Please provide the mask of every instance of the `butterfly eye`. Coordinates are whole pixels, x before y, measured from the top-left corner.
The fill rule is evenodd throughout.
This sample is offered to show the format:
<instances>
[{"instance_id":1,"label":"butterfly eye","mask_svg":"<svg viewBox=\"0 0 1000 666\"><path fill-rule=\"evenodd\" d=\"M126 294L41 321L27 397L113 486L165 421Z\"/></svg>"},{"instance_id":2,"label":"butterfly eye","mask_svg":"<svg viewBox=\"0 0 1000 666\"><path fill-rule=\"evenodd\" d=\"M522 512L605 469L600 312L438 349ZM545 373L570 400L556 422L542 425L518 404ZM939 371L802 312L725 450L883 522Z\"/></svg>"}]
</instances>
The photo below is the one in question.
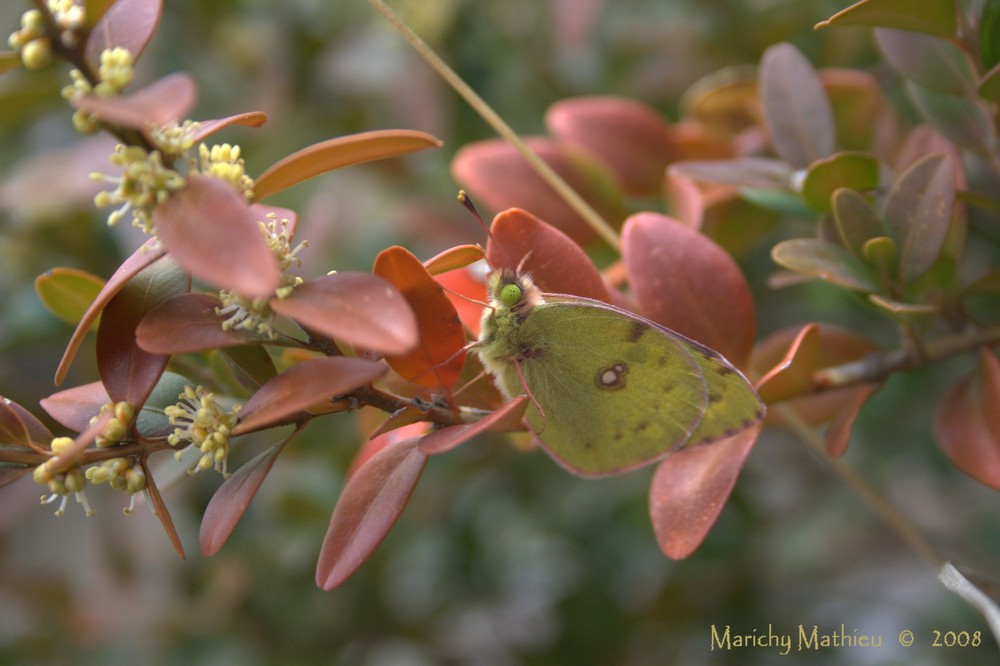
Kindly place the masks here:
<instances>
[{"instance_id":1,"label":"butterfly eye","mask_svg":"<svg viewBox=\"0 0 1000 666\"><path fill-rule=\"evenodd\" d=\"M512 306L518 302L522 295L522 290L517 284L506 284L501 289L499 296L502 303L508 307Z\"/></svg>"}]
</instances>

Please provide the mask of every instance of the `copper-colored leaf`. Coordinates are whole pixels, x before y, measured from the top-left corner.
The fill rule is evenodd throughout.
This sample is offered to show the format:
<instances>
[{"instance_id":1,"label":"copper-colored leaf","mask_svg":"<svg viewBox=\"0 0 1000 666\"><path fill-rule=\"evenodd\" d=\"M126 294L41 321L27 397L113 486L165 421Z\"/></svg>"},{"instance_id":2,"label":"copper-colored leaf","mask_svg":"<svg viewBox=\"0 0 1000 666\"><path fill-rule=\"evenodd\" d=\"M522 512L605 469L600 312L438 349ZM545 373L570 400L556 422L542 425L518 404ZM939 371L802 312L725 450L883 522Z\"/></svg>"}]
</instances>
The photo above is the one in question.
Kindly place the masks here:
<instances>
[{"instance_id":1,"label":"copper-colored leaf","mask_svg":"<svg viewBox=\"0 0 1000 666\"><path fill-rule=\"evenodd\" d=\"M438 139L426 133L412 130L377 130L340 137L311 145L280 160L255 179L254 194L258 201L317 175L339 168L369 161L389 158L442 145Z\"/></svg>"},{"instance_id":2,"label":"copper-colored leaf","mask_svg":"<svg viewBox=\"0 0 1000 666\"><path fill-rule=\"evenodd\" d=\"M584 251L566 234L524 210L514 208L502 212L496 216L491 226L491 231L497 242L488 241L486 255L489 262L494 268L521 268L529 274L537 287L544 292L570 294L610 302L610 294L599 272Z\"/></svg>"},{"instance_id":3,"label":"copper-colored leaf","mask_svg":"<svg viewBox=\"0 0 1000 666\"><path fill-rule=\"evenodd\" d=\"M979 356L979 364L975 373L959 382L951 388L938 407L935 428L940 446L951 461L962 471L978 481L996 489L1000 489L1000 364L991 349L982 346Z\"/></svg>"},{"instance_id":4,"label":"copper-colored leaf","mask_svg":"<svg viewBox=\"0 0 1000 666\"><path fill-rule=\"evenodd\" d=\"M216 309L222 306L221 302L215 295L195 293L182 293L166 300L143 317L135 331L137 344L144 351L155 354L169 354L193 352L234 346L260 343L263 338L253 332L245 330L223 330L222 325L225 317L216 314Z\"/></svg>"},{"instance_id":5,"label":"copper-colored leaf","mask_svg":"<svg viewBox=\"0 0 1000 666\"><path fill-rule=\"evenodd\" d=\"M271 300L271 309L295 320L305 327L351 345L386 354L403 354L413 349L418 340L416 317L404 298L395 287L382 278L364 273L342 272L308 280L296 288L288 298Z\"/></svg>"},{"instance_id":6,"label":"copper-colored leaf","mask_svg":"<svg viewBox=\"0 0 1000 666\"><path fill-rule=\"evenodd\" d=\"M145 243L127 259L123 262L106 283L98 296L83 315L69 342L56 371L54 383L59 386L64 379L69 367L87 332L110 300L137 274L162 256L164 252L159 249L154 249L158 244L154 238Z\"/></svg>"},{"instance_id":7,"label":"copper-colored leaf","mask_svg":"<svg viewBox=\"0 0 1000 666\"><path fill-rule=\"evenodd\" d=\"M707 445L685 448L668 455L657 468L650 487L649 508L655 535L662 551L671 559L682 559L690 555L701 543L716 520L732 490L742 466L761 430L759 424L733 436Z\"/></svg>"},{"instance_id":8,"label":"copper-colored leaf","mask_svg":"<svg viewBox=\"0 0 1000 666\"><path fill-rule=\"evenodd\" d=\"M16 445L28 448L34 441L31 436L26 425L14 409L12 405L16 404L5 398L0 397L0 445L10 446Z\"/></svg>"},{"instance_id":9,"label":"copper-colored leaf","mask_svg":"<svg viewBox=\"0 0 1000 666\"><path fill-rule=\"evenodd\" d=\"M812 377L817 368L817 361L819 345L819 331L816 324L808 324L802 328L779 363L770 369L757 383L756 389L763 400L769 404L809 392L814 386Z\"/></svg>"},{"instance_id":10,"label":"copper-colored leaf","mask_svg":"<svg viewBox=\"0 0 1000 666\"><path fill-rule=\"evenodd\" d=\"M900 278L905 282L910 282L924 274L937 259L944 245L951 221L956 189L955 178L950 159L940 154L933 154L917 162L898 177L887 198L884 214L887 224L892 228L899 251L899 266Z\"/></svg>"},{"instance_id":11,"label":"copper-colored leaf","mask_svg":"<svg viewBox=\"0 0 1000 666\"><path fill-rule=\"evenodd\" d=\"M442 454L455 448L484 432L494 432L514 430L524 428L520 424L525 410L529 404L527 396L522 395L509 402L491 414L473 423L451 426L437 430L423 437L418 444L420 451L427 455Z\"/></svg>"},{"instance_id":12,"label":"copper-colored leaf","mask_svg":"<svg viewBox=\"0 0 1000 666\"><path fill-rule=\"evenodd\" d=\"M185 560L186 558L182 543L174 525L168 509L159 491L152 473L144 459L141 464L147 480L147 494L153 507L154 512L159 520L174 548L181 560Z\"/></svg>"},{"instance_id":13,"label":"copper-colored leaf","mask_svg":"<svg viewBox=\"0 0 1000 666\"><path fill-rule=\"evenodd\" d=\"M211 556L217 553L229 537L251 502L288 440L275 444L243 465L221 485L212 497L203 515L199 534L199 542L202 553L206 556Z\"/></svg>"},{"instance_id":14,"label":"copper-colored leaf","mask_svg":"<svg viewBox=\"0 0 1000 666\"><path fill-rule=\"evenodd\" d=\"M105 307L97 334L96 349L98 368L103 383L113 401L125 400L134 406L142 405L164 370L169 356L146 353L137 344L134 331L145 314L172 296L185 292L190 288L190 277L168 257L164 257L139 273L126 284Z\"/></svg>"},{"instance_id":15,"label":"copper-colored leaf","mask_svg":"<svg viewBox=\"0 0 1000 666\"><path fill-rule=\"evenodd\" d=\"M138 60L154 33L159 22L162 9L162 0L116 0L103 14L88 36L85 51L85 57L87 62L95 72L99 69L101 53L106 49L121 47L131 52L134 62Z\"/></svg>"},{"instance_id":16,"label":"copper-colored leaf","mask_svg":"<svg viewBox=\"0 0 1000 666\"><path fill-rule=\"evenodd\" d=\"M747 282L735 261L722 249L705 236L675 220L656 213L638 213L628 218L623 228L622 249L631 289L642 314L652 320L718 351L738 367L745 367L755 339L755 322L753 302Z\"/></svg>"},{"instance_id":17,"label":"copper-colored leaf","mask_svg":"<svg viewBox=\"0 0 1000 666\"><path fill-rule=\"evenodd\" d=\"M476 338L479 334L482 314L488 298L484 281L485 271L477 270L478 266L471 266L465 268L449 271L435 276L436 280L446 289L446 293L456 310L460 319L467 330Z\"/></svg>"},{"instance_id":18,"label":"copper-colored leaf","mask_svg":"<svg viewBox=\"0 0 1000 666\"><path fill-rule=\"evenodd\" d=\"M325 590L330 590L341 584L366 560L385 537L404 509L423 471L427 458L417 447L416 438L398 442L383 449L366 461L348 481L335 508L321 549L316 572L316 585Z\"/></svg>"},{"instance_id":19,"label":"copper-colored leaf","mask_svg":"<svg viewBox=\"0 0 1000 666\"><path fill-rule=\"evenodd\" d=\"M398 245L379 252L374 263L373 273L392 283L401 293L415 313L419 338L418 345L408 353L400 355L387 355L386 360L390 367L405 379L425 387L441 390L449 390L458 378L464 363L465 332L454 307L442 288L412 253Z\"/></svg>"},{"instance_id":20,"label":"copper-colored leaf","mask_svg":"<svg viewBox=\"0 0 1000 666\"><path fill-rule=\"evenodd\" d=\"M839 389L829 389L822 385L817 373L845 363L857 361L876 351L876 347L868 340L850 331L825 324L811 324L805 327L792 326L778 331L766 337L754 349L751 366L764 376L757 383L757 391L768 404L786 400L801 418L813 425L829 422L843 412L845 406L852 400L857 387L851 386ZM780 423L781 419L778 409L768 413L769 422ZM826 388L820 393L813 393L820 388Z\"/></svg>"},{"instance_id":21,"label":"copper-colored leaf","mask_svg":"<svg viewBox=\"0 0 1000 666\"><path fill-rule=\"evenodd\" d=\"M219 119L207 120L198 121L198 130L192 134L192 140L196 143L202 142L208 137L224 128L236 125L258 128L267 121L268 117L266 113L262 112L246 112Z\"/></svg>"},{"instance_id":22,"label":"copper-colored leaf","mask_svg":"<svg viewBox=\"0 0 1000 666\"><path fill-rule=\"evenodd\" d=\"M149 125L158 126L183 119L194 106L197 96L197 85L191 76L181 71L164 77L133 94L128 96L106 97L91 95L73 98L72 103L82 110L94 114L103 121L118 125L144 130Z\"/></svg>"},{"instance_id":23,"label":"copper-colored leaf","mask_svg":"<svg viewBox=\"0 0 1000 666\"><path fill-rule=\"evenodd\" d=\"M240 193L225 181L202 175L196 175L189 178L187 187L156 208L154 219L159 239L176 261L194 276L218 288L233 290L247 297L270 297L279 285L281 276L276 261L260 231L257 219Z\"/></svg>"},{"instance_id":24,"label":"copper-colored leaf","mask_svg":"<svg viewBox=\"0 0 1000 666\"><path fill-rule=\"evenodd\" d=\"M92 417L99 412L99 409L110 401L107 391L102 383L98 381L64 390L53 394L41 400L40 404L50 416L61 424L72 430L79 432L87 428Z\"/></svg>"},{"instance_id":25,"label":"copper-colored leaf","mask_svg":"<svg viewBox=\"0 0 1000 666\"><path fill-rule=\"evenodd\" d=\"M669 168L669 172L700 181L757 188L779 188L786 189L790 187L793 171L784 161L769 158L749 157L707 161L694 160L674 163Z\"/></svg>"},{"instance_id":26,"label":"copper-colored leaf","mask_svg":"<svg viewBox=\"0 0 1000 666\"><path fill-rule=\"evenodd\" d=\"M430 274L435 275L464 268L481 260L485 257L484 249L479 245L461 245L446 250L424 262L424 266Z\"/></svg>"},{"instance_id":27,"label":"copper-colored leaf","mask_svg":"<svg viewBox=\"0 0 1000 666\"><path fill-rule=\"evenodd\" d=\"M250 432L280 421L328 398L341 395L383 376L388 371L384 365L361 358L337 356L312 359L295 365L266 382L245 404L240 416L240 422L234 430L234 434Z\"/></svg>"},{"instance_id":28,"label":"copper-colored leaf","mask_svg":"<svg viewBox=\"0 0 1000 666\"><path fill-rule=\"evenodd\" d=\"M664 170L669 162L677 158L677 148L669 126L663 117L645 104L628 98L595 96L572 98L559 101L548 108L545 117L546 126L554 136L585 149L611 169L627 192L639 195L653 195L662 187Z\"/></svg>"},{"instance_id":29,"label":"copper-colored leaf","mask_svg":"<svg viewBox=\"0 0 1000 666\"><path fill-rule=\"evenodd\" d=\"M795 168L802 168L833 153L835 141L833 118L826 94L815 71L799 50L789 43L779 43L768 48L761 58L759 80L761 100L764 108L765 122L773 145L777 153Z\"/></svg>"},{"instance_id":30,"label":"copper-colored leaf","mask_svg":"<svg viewBox=\"0 0 1000 666\"><path fill-rule=\"evenodd\" d=\"M431 424L426 421L414 421L387 431L371 435L369 439L365 440L354 456L345 475L347 479L352 477L365 465L367 461L386 448L406 440L415 440L424 436L431 428Z\"/></svg>"},{"instance_id":31,"label":"copper-colored leaf","mask_svg":"<svg viewBox=\"0 0 1000 666\"><path fill-rule=\"evenodd\" d=\"M827 454L833 457L839 457L843 455L848 446L853 425L861 408L877 389L876 385L869 384L852 388L849 396L846 400L841 410L830 424L825 434L824 443Z\"/></svg>"},{"instance_id":32,"label":"copper-colored leaf","mask_svg":"<svg viewBox=\"0 0 1000 666\"><path fill-rule=\"evenodd\" d=\"M583 246L597 236L587 224L535 171L513 147L501 140L485 140L466 145L456 153L451 166L453 176L475 199L494 211L500 211L517 206L525 209L559 229ZM613 177L607 169L593 158L563 142L540 138L528 138L526 144L597 211L600 216L616 227L624 215L622 196Z\"/></svg>"}]
</instances>

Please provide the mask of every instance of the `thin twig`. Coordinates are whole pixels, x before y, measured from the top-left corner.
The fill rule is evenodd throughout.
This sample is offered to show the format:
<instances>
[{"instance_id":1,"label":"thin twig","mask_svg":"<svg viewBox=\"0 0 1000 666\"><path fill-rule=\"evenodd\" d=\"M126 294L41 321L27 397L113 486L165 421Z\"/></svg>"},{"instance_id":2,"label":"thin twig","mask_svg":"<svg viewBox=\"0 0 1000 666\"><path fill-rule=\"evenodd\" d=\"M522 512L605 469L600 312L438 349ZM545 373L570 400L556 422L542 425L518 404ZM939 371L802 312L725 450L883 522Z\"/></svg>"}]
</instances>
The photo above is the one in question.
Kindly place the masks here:
<instances>
[{"instance_id":1,"label":"thin twig","mask_svg":"<svg viewBox=\"0 0 1000 666\"><path fill-rule=\"evenodd\" d=\"M620 239L617 233L596 211L520 138L518 134L417 35L387 6L380 0L369 0L370 4L392 24L403 37L417 52L497 133L514 147L546 182L570 205L603 240L616 250L620 250Z\"/></svg>"}]
</instances>

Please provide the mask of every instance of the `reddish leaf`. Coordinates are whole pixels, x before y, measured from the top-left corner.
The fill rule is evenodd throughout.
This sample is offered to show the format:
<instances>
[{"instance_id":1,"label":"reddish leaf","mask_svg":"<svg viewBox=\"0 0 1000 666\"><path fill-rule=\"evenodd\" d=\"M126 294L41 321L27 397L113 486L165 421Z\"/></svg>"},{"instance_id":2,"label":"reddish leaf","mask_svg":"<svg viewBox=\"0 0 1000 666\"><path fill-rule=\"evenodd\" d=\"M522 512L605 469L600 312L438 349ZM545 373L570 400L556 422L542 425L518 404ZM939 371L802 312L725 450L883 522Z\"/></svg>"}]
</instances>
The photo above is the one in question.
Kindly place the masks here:
<instances>
[{"instance_id":1,"label":"reddish leaf","mask_svg":"<svg viewBox=\"0 0 1000 666\"><path fill-rule=\"evenodd\" d=\"M677 221L655 213L638 213L628 218L623 228L622 250L632 292L643 315L679 333L715 349L738 367L745 367L755 338L755 321L752 297L745 279L735 261L711 240Z\"/></svg>"},{"instance_id":2,"label":"reddish leaf","mask_svg":"<svg viewBox=\"0 0 1000 666\"><path fill-rule=\"evenodd\" d=\"M460 245L444 251L424 262L425 267L430 274L435 275L464 268L481 260L485 257L484 251L480 245Z\"/></svg>"},{"instance_id":3,"label":"reddish leaf","mask_svg":"<svg viewBox=\"0 0 1000 666\"><path fill-rule=\"evenodd\" d=\"M182 543L174 525L168 509L159 491L152 473L144 459L141 463L147 482L147 495L150 499L154 512L179 556L181 560L185 560L186 558Z\"/></svg>"},{"instance_id":4,"label":"reddish leaf","mask_svg":"<svg viewBox=\"0 0 1000 666\"><path fill-rule=\"evenodd\" d=\"M418 439L427 433L431 428L431 424L425 421L418 421L409 423L379 434L372 436L364 442L355 455L345 475L348 480L371 458L386 448L406 440Z\"/></svg>"},{"instance_id":5,"label":"reddish leaf","mask_svg":"<svg viewBox=\"0 0 1000 666\"><path fill-rule=\"evenodd\" d=\"M452 175L475 198L489 208L499 211L518 206L530 211L565 233L583 246L597 236L582 218L546 183L514 148L501 140L487 140L466 145L457 152L452 162ZM564 143L541 138L530 138L525 141L530 148L593 207L603 218L616 227L623 216L623 202L612 175L597 161Z\"/></svg>"},{"instance_id":6,"label":"reddish leaf","mask_svg":"<svg viewBox=\"0 0 1000 666\"><path fill-rule=\"evenodd\" d=\"M905 282L910 282L927 272L940 254L950 227L956 189L955 176L950 160L945 155L935 154L927 156L910 167L895 182L887 198L884 214L885 220L892 229L899 249L899 266L900 278Z\"/></svg>"},{"instance_id":7,"label":"reddish leaf","mask_svg":"<svg viewBox=\"0 0 1000 666\"><path fill-rule=\"evenodd\" d=\"M85 57L88 63L95 72L99 69L101 53L106 49L117 47L126 48L133 56L133 60L137 61L157 28L162 10L162 0L117 0L105 12L89 34L85 48Z\"/></svg>"},{"instance_id":8,"label":"reddish leaf","mask_svg":"<svg viewBox=\"0 0 1000 666\"><path fill-rule=\"evenodd\" d=\"M1000 489L1000 364L992 351L986 347L981 347L979 357L979 364L976 372L951 388L938 407L935 428L940 446L951 461L962 471L978 481L995 489Z\"/></svg>"},{"instance_id":9,"label":"reddish leaf","mask_svg":"<svg viewBox=\"0 0 1000 666\"><path fill-rule=\"evenodd\" d=\"M399 291L383 278L363 273L341 272L309 280L298 286L288 298L271 300L271 307L275 312L294 319L301 325L351 345L386 354L403 354L414 348L418 340L416 317Z\"/></svg>"},{"instance_id":10,"label":"reddish leaf","mask_svg":"<svg viewBox=\"0 0 1000 666\"><path fill-rule=\"evenodd\" d=\"M761 101L764 108L765 122L776 152L794 168L803 168L815 161L829 156L833 152L835 139L832 113L824 90L815 71L799 50L789 43L781 43L769 47L761 57L759 80Z\"/></svg>"},{"instance_id":11,"label":"reddish leaf","mask_svg":"<svg viewBox=\"0 0 1000 666\"><path fill-rule=\"evenodd\" d=\"M494 268L522 268L531 275L533 281L543 292L570 294L610 302L610 294L599 272L584 251L567 235L524 210L514 208L502 212L496 216L491 226L491 231L497 243L490 239L487 244L486 258Z\"/></svg>"},{"instance_id":12,"label":"reddish leaf","mask_svg":"<svg viewBox=\"0 0 1000 666\"><path fill-rule=\"evenodd\" d=\"M285 419L332 396L339 396L383 376L388 371L384 365L361 358L337 356L317 358L298 363L265 383L245 404L240 416L240 422L234 430L234 435L250 432Z\"/></svg>"},{"instance_id":13,"label":"reddish leaf","mask_svg":"<svg viewBox=\"0 0 1000 666\"><path fill-rule=\"evenodd\" d=\"M150 239L127 259L121 265L105 284L98 297L90 306L78 324L69 342L55 374L54 384L60 385L63 381L70 365L86 334L109 301L138 273L164 255L164 250L154 249L159 243L154 239Z\"/></svg>"},{"instance_id":14,"label":"reddish leaf","mask_svg":"<svg viewBox=\"0 0 1000 666\"><path fill-rule=\"evenodd\" d=\"M145 314L167 299L190 288L190 278L169 258L164 258L141 271L126 284L105 307L97 333L96 348L98 367L103 384L114 402L124 400L135 406L142 405L167 365L168 356L147 353L138 346L135 337L135 329Z\"/></svg>"},{"instance_id":15,"label":"reddish leaf","mask_svg":"<svg viewBox=\"0 0 1000 666\"><path fill-rule=\"evenodd\" d=\"M833 457L840 457L845 453L849 443L852 428L860 409L876 390L878 386L870 384L852 388L850 394L841 410L830 424L826 432L824 440L827 454Z\"/></svg>"},{"instance_id":16,"label":"reddish leaf","mask_svg":"<svg viewBox=\"0 0 1000 666\"><path fill-rule=\"evenodd\" d=\"M166 300L143 317L135 331L137 344L146 352L156 354L186 353L234 346L260 343L263 338L253 332L245 330L222 330L222 324L225 318L216 314L215 310L222 305L217 297L209 294L191 293L182 293Z\"/></svg>"},{"instance_id":17,"label":"reddish leaf","mask_svg":"<svg viewBox=\"0 0 1000 666\"><path fill-rule=\"evenodd\" d=\"M662 187L664 171L668 163L677 157L678 150L668 125L661 115L641 102L619 97L580 97L559 101L548 108L545 118L546 126L554 136L585 149L613 171L627 192L639 195L654 195Z\"/></svg>"},{"instance_id":18,"label":"reddish leaf","mask_svg":"<svg viewBox=\"0 0 1000 666\"><path fill-rule=\"evenodd\" d=\"M682 559L688 556L699 546L718 517L735 484L737 477L761 430L760 423L733 436L707 445L685 448L670 454L658 467L651 483L649 500L650 514L656 538L663 552L672 559Z\"/></svg>"},{"instance_id":19,"label":"reddish leaf","mask_svg":"<svg viewBox=\"0 0 1000 666\"><path fill-rule=\"evenodd\" d=\"M194 106L197 96L197 85L188 74L181 72L167 75L130 96L104 97L90 95L72 99L72 103L80 109L94 114L103 121L118 125L139 129L146 129L148 125L158 126L183 119Z\"/></svg>"},{"instance_id":20,"label":"reddish leaf","mask_svg":"<svg viewBox=\"0 0 1000 666\"><path fill-rule=\"evenodd\" d=\"M156 208L154 217L158 238L178 262L194 276L218 288L232 290L248 297L270 297L279 285L281 275L276 261L260 231L257 219L240 193L224 181L207 176L196 175L189 178L187 187Z\"/></svg>"},{"instance_id":21,"label":"reddish leaf","mask_svg":"<svg viewBox=\"0 0 1000 666\"><path fill-rule=\"evenodd\" d=\"M775 188L786 189L790 187L793 171L785 162L767 158L743 157L726 160L702 161L695 160L673 163L668 172L696 180L720 184L728 184L748 187L770 189Z\"/></svg>"},{"instance_id":22,"label":"reddish leaf","mask_svg":"<svg viewBox=\"0 0 1000 666\"><path fill-rule=\"evenodd\" d=\"M206 556L212 556L220 550L242 517L288 440L286 439L256 456L225 480L215 493L206 508L201 522L199 541L201 552Z\"/></svg>"},{"instance_id":23,"label":"reddish leaf","mask_svg":"<svg viewBox=\"0 0 1000 666\"><path fill-rule=\"evenodd\" d=\"M484 270L476 270L481 266L475 265L469 267L450 271L436 275L435 279L446 289L446 293L456 310L460 319L465 327L474 336L478 338L483 310L487 303L488 296L484 282Z\"/></svg>"},{"instance_id":24,"label":"reddish leaf","mask_svg":"<svg viewBox=\"0 0 1000 666\"><path fill-rule=\"evenodd\" d=\"M521 420L529 403L527 396L522 395L509 402L491 414L473 423L451 426L437 430L421 438L418 445L419 450L426 455L442 454L455 448L484 432L502 432L522 429Z\"/></svg>"},{"instance_id":25,"label":"reddish leaf","mask_svg":"<svg viewBox=\"0 0 1000 666\"><path fill-rule=\"evenodd\" d=\"M832 106L838 145L847 150L870 151L882 157L894 151L898 128L893 110L888 104L882 89L882 81L872 73L850 68L822 68L818 74Z\"/></svg>"},{"instance_id":26,"label":"reddish leaf","mask_svg":"<svg viewBox=\"0 0 1000 666\"><path fill-rule=\"evenodd\" d=\"M404 378L425 387L446 390L451 388L460 375L464 362L465 333L454 307L440 286L414 255L404 248L395 245L381 252L374 262L373 273L384 278L398 288L415 313L419 339L418 346L406 354L385 356L389 366Z\"/></svg>"},{"instance_id":27,"label":"reddish leaf","mask_svg":"<svg viewBox=\"0 0 1000 666\"><path fill-rule=\"evenodd\" d=\"M267 121L268 117L266 113L262 112L246 112L219 119L198 121L198 129L192 136L192 140L196 143L201 142L213 134L229 126L237 125L251 127L260 127Z\"/></svg>"},{"instance_id":28,"label":"reddish leaf","mask_svg":"<svg viewBox=\"0 0 1000 666\"><path fill-rule=\"evenodd\" d=\"M765 375L756 383L758 392L767 404L789 399L789 406L810 424L816 425L829 422L844 412L846 405L856 398L855 393L858 387L825 390L821 393L813 394L814 390L821 388L817 374L826 369L861 359L875 351L875 346L868 340L852 332L832 326L811 324L803 328L795 326L780 330L761 341L754 350L751 366ZM769 422L781 423L779 412L773 409L768 415Z\"/></svg>"},{"instance_id":29,"label":"reddish leaf","mask_svg":"<svg viewBox=\"0 0 1000 666\"><path fill-rule=\"evenodd\" d=\"M90 419L99 412L100 408L109 402L110 398L103 384L98 381L64 390L51 395L39 401L44 410L54 419L71 430L79 432L85 430L89 425Z\"/></svg>"},{"instance_id":30,"label":"reddish leaf","mask_svg":"<svg viewBox=\"0 0 1000 666\"><path fill-rule=\"evenodd\" d=\"M32 443L36 443L32 438L26 425L11 405L17 404L5 398L0 398L0 445L9 446L16 445L29 448Z\"/></svg>"},{"instance_id":31,"label":"reddish leaf","mask_svg":"<svg viewBox=\"0 0 1000 666\"><path fill-rule=\"evenodd\" d=\"M0 401L17 415L26 431L31 441L37 443L49 443L54 436L45 425L35 416L21 405L15 402L0 397Z\"/></svg>"},{"instance_id":32,"label":"reddish leaf","mask_svg":"<svg viewBox=\"0 0 1000 666\"><path fill-rule=\"evenodd\" d=\"M377 130L340 137L312 145L288 156L276 163L255 179L254 198L259 201L312 177L338 168L370 161L388 158L443 145L438 139L426 133L410 130Z\"/></svg>"},{"instance_id":33,"label":"reddish leaf","mask_svg":"<svg viewBox=\"0 0 1000 666\"><path fill-rule=\"evenodd\" d=\"M773 366L757 383L756 388L763 401L770 404L791 398L809 392L814 388L813 375L818 368L819 330L817 324L808 324L802 328L788 347L787 351L779 363Z\"/></svg>"},{"instance_id":34,"label":"reddish leaf","mask_svg":"<svg viewBox=\"0 0 1000 666\"><path fill-rule=\"evenodd\" d=\"M347 482L334 511L322 547L317 565L316 578L317 585L324 590L334 589L350 576L370 555L385 537L404 509L423 471L427 458L417 447L417 440L413 438L388 446L367 460Z\"/></svg>"}]
</instances>

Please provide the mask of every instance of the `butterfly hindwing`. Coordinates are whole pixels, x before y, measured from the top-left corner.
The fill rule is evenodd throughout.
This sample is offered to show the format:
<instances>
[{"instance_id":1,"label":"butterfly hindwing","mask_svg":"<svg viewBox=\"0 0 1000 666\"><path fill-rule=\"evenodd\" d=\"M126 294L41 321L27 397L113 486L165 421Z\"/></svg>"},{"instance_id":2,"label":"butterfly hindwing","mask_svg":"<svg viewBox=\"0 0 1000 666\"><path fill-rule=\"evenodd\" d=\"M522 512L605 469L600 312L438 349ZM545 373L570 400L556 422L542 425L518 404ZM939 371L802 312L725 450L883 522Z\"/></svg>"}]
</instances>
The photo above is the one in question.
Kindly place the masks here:
<instances>
[{"instance_id":1,"label":"butterfly hindwing","mask_svg":"<svg viewBox=\"0 0 1000 666\"><path fill-rule=\"evenodd\" d=\"M717 354L643 318L589 299L547 295L547 302L533 308L521 324L520 337L532 343L519 361L524 381L544 413L544 418L533 405L526 416L546 450L571 470L588 476L619 473L653 461L692 441L707 441L752 421L757 411L756 396L744 378ZM729 409L709 409L718 400L735 401L739 415L728 414Z\"/></svg>"}]
</instances>

